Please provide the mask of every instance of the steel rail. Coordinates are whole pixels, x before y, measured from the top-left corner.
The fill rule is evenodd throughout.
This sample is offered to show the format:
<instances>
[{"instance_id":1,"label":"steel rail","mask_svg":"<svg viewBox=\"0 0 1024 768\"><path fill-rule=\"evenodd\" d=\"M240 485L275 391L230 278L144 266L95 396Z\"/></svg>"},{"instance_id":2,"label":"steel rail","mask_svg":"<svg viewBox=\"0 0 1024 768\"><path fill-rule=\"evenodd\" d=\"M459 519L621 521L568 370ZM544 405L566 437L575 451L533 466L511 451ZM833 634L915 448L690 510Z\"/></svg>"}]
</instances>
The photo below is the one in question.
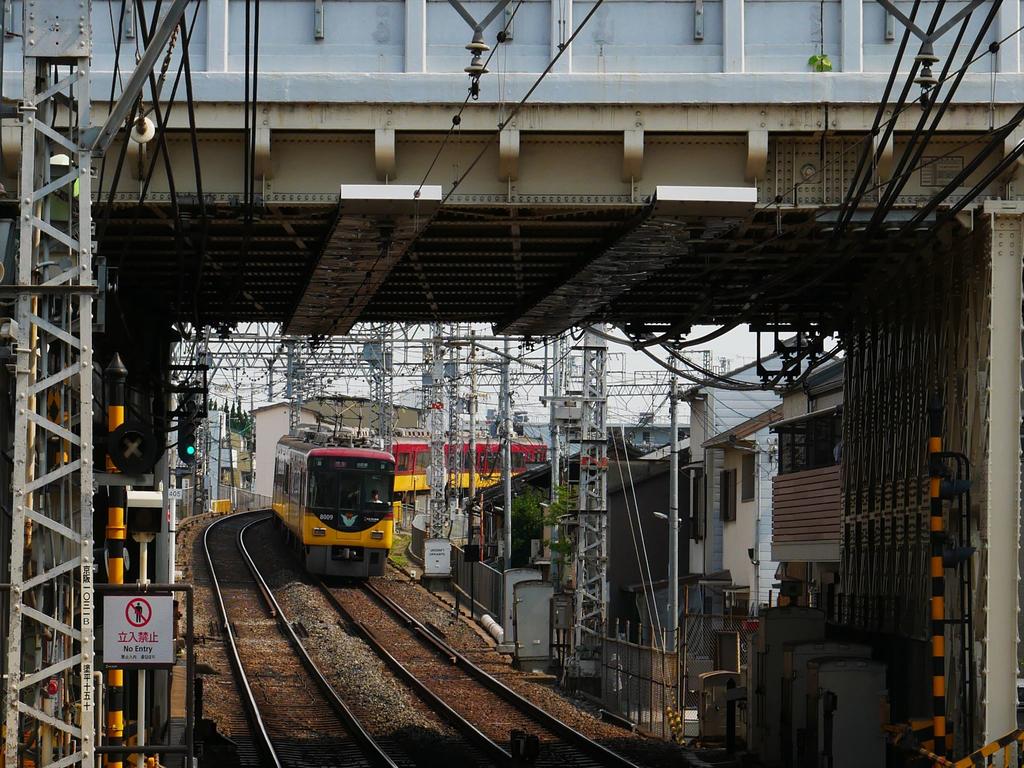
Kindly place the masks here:
<instances>
[{"instance_id":1,"label":"steel rail","mask_svg":"<svg viewBox=\"0 0 1024 768\"><path fill-rule=\"evenodd\" d=\"M238 688L254 731L258 734L261 746L276 768L284 768L278 757L268 732L263 721L250 684L242 664L232 626L229 619L220 584L210 552L209 535L212 530L230 518L223 518L210 524L203 532L203 549L219 611L223 630L228 640L229 660L236 677Z\"/></svg>"},{"instance_id":2,"label":"steel rail","mask_svg":"<svg viewBox=\"0 0 1024 768\"><path fill-rule=\"evenodd\" d=\"M324 675L306 650L283 610L277 601L246 547L244 540L245 533L254 526L268 522L271 516L266 516L247 524L239 531L237 541L239 549L273 615L281 630L288 638L299 659L314 678L337 716L364 751L371 762L383 768L400 768L348 707ZM262 510L258 512L240 514L264 514Z\"/></svg>"},{"instance_id":3,"label":"steel rail","mask_svg":"<svg viewBox=\"0 0 1024 768\"><path fill-rule=\"evenodd\" d=\"M347 729L370 763L385 768L399 768L396 764L376 742L348 709L309 656L268 587L245 546L243 538L248 529L266 521L268 517L259 517L245 525L238 531L236 542L243 561L252 574L258 591L273 617L288 639L299 659L317 682L342 725ZM227 516L210 524L203 533L203 548L223 627L228 639L229 660L235 673L239 691L250 721L258 735L261 747L275 768L284 768L264 721L242 662L235 635L225 604L220 582L210 550L209 535L214 528L241 517L263 516L266 510L260 510Z\"/></svg>"},{"instance_id":4,"label":"steel rail","mask_svg":"<svg viewBox=\"0 0 1024 768\"><path fill-rule=\"evenodd\" d=\"M636 764L594 740L589 738L549 713L533 702L510 688L493 676L470 661L435 632L384 593L373 582L364 582L362 586L370 595L402 621L412 627L427 646L465 671L489 690L535 721L566 741L574 745L604 766L611 768L639 768Z\"/></svg>"},{"instance_id":5,"label":"steel rail","mask_svg":"<svg viewBox=\"0 0 1024 768\"><path fill-rule=\"evenodd\" d=\"M367 644L387 663L389 668L405 681L413 690L430 708L444 716L450 723L467 736L470 741L487 753L499 763L510 766L514 765L511 753L485 734L435 693L407 667L398 660L385 646L372 629L353 615L322 580L317 579L317 585L323 595L339 615L356 627Z\"/></svg>"}]
</instances>

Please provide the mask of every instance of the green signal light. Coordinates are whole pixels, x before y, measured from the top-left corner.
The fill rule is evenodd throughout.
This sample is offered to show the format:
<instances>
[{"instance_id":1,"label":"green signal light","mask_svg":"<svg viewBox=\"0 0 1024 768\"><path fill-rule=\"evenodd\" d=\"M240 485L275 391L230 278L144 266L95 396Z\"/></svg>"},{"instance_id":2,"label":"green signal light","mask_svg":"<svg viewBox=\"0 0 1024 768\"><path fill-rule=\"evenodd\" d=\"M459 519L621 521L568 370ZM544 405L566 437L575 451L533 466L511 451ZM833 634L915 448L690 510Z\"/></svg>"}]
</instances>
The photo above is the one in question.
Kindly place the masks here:
<instances>
[{"instance_id":1,"label":"green signal light","mask_svg":"<svg viewBox=\"0 0 1024 768\"><path fill-rule=\"evenodd\" d=\"M190 456L191 456L195 455L196 451L196 449L194 445L188 445L186 448L186 453Z\"/></svg>"}]
</instances>

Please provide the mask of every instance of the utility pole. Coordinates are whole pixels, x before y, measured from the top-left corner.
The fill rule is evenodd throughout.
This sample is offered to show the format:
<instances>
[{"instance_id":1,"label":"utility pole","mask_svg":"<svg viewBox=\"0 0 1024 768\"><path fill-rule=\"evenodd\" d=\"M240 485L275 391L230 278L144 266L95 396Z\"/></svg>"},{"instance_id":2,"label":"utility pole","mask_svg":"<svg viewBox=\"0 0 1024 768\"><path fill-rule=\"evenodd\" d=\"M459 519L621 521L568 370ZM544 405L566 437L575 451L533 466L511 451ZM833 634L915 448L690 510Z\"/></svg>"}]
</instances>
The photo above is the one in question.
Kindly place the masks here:
<instances>
[{"instance_id":1,"label":"utility pole","mask_svg":"<svg viewBox=\"0 0 1024 768\"><path fill-rule=\"evenodd\" d=\"M475 502L477 489L477 453L476 430L477 401L476 382L476 357L475 338L475 331L470 330L471 340L469 359L470 388L468 401L469 433L468 441L469 461L469 477L468 484L469 508L471 509ZM468 525L472 526L471 518Z\"/></svg>"},{"instance_id":2,"label":"utility pole","mask_svg":"<svg viewBox=\"0 0 1024 768\"><path fill-rule=\"evenodd\" d=\"M581 408L580 441L579 511L576 529L573 666L579 677L595 677L598 673L608 604L607 559L607 426L606 341L588 329L583 338L583 376L580 403Z\"/></svg>"},{"instance_id":3,"label":"utility pole","mask_svg":"<svg viewBox=\"0 0 1024 768\"><path fill-rule=\"evenodd\" d=\"M679 462L678 429L678 386L677 377L673 375L670 382L670 469L669 492L669 561L668 568L670 617L669 622L669 648L676 649L679 621Z\"/></svg>"},{"instance_id":4,"label":"utility pole","mask_svg":"<svg viewBox=\"0 0 1024 768\"><path fill-rule=\"evenodd\" d=\"M550 495L552 503L557 500L557 490L561 483L560 441L561 437L559 423L556 417L558 399L563 396L562 358L563 354L563 338L560 334L555 341L552 369L552 376L551 399L549 403L549 423L551 450L550 458L551 468L551 486Z\"/></svg>"},{"instance_id":5,"label":"utility pole","mask_svg":"<svg viewBox=\"0 0 1024 768\"><path fill-rule=\"evenodd\" d=\"M501 457L504 511L504 570L508 571L511 567L512 533L512 483L511 448L512 436L511 413L511 398L509 372L510 362L510 344L508 338L504 339L504 356L501 366L501 405L500 409L501 429ZM511 637L511 627L505 627L506 638Z\"/></svg>"}]
</instances>

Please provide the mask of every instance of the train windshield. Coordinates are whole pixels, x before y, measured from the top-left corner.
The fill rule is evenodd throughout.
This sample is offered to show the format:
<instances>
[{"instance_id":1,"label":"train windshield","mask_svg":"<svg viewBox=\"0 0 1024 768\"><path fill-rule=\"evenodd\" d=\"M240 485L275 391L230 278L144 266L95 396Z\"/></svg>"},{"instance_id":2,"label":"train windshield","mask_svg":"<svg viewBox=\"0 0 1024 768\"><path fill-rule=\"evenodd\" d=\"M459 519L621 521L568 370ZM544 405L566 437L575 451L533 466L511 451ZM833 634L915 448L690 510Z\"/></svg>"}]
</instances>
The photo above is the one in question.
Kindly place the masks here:
<instances>
[{"instance_id":1,"label":"train windshield","mask_svg":"<svg viewBox=\"0 0 1024 768\"><path fill-rule=\"evenodd\" d=\"M386 510L390 506L395 466L391 462L328 457L314 457L311 462L309 486L309 506L315 510L359 512L378 512Z\"/></svg>"}]
</instances>

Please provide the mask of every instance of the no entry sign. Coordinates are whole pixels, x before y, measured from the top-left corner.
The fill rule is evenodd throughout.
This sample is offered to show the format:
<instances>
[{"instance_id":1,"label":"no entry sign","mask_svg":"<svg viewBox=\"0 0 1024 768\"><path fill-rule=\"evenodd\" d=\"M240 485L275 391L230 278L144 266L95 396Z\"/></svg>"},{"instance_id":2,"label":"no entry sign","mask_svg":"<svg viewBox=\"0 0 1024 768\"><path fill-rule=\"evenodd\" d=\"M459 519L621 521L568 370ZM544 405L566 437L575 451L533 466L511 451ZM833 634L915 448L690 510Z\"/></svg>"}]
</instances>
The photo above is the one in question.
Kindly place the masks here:
<instances>
[{"instance_id":1,"label":"no entry sign","mask_svg":"<svg viewBox=\"0 0 1024 768\"><path fill-rule=\"evenodd\" d=\"M173 598L169 596L134 595L130 596L104 596L103 660L105 664L128 667L159 667L174 664Z\"/></svg>"}]
</instances>

